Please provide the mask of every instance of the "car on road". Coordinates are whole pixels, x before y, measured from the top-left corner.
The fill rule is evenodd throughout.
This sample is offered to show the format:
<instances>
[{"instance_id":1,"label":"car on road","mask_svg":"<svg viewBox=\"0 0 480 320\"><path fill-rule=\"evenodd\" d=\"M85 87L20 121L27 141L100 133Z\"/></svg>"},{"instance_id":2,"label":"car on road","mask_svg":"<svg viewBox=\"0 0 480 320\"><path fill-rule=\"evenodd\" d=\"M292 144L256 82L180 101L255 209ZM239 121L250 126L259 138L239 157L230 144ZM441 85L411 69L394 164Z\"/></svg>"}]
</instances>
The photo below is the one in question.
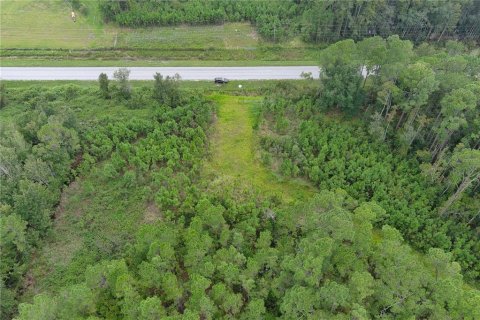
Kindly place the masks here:
<instances>
[{"instance_id":1,"label":"car on road","mask_svg":"<svg viewBox=\"0 0 480 320\"><path fill-rule=\"evenodd\" d=\"M218 77L214 79L214 82L217 84L225 84L229 82L230 81L226 78Z\"/></svg>"}]
</instances>

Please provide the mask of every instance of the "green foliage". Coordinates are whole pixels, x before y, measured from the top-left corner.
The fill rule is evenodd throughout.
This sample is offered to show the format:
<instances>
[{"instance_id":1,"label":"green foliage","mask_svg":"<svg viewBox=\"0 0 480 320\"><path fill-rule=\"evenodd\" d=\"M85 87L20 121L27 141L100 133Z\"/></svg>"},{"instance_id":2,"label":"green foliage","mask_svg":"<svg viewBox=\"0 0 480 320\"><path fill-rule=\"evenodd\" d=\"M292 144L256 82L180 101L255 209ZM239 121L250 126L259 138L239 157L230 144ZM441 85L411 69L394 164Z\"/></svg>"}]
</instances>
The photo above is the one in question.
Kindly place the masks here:
<instances>
[{"instance_id":1,"label":"green foliage","mask_svg":"<svg viewBox=\"0 0 480 320\"><path fill-rule=\"evenodd\" d=\"M461 265L467 277L475 280L479 275L478 255L479 249L474 230L467 225L459 221L438 218L437 208L450 206L453 201L460 197L460 193L454 192L451 199L446 202L441 187L428 183L418 169L419 163L414 160L407 160L395 154L385 145L372 142L364 127L353 121L343 123L332 119L315 110L314 100L299 93L286 103L282 98L270 98L265 100L263 107L264 124L260 129L264 133L260 141L263 148L274 155L282 165L278 168L282 174L290 176L294 167L299 169L298 174L307 178L323 190L344 189L353 197L361 201L376 201L386 210L387 214L378 214L376 222L382 224L387 223L399 229L405 238L417 248L426 251L432 246L453 252L455 258ZM462 193L478 178L475 169L475 157L460 153L450 161L450 184ZM278 131L274 122L267 119L273 119L279 114L288 118L293 123L298 123L286 133ZM454 180L455 175L461 180ZM469 170L468 174L461 169ZM454 159L464 159L458 162Z\"/></svg>"},{"instance_id":2,"label":"green foliage","mask_svg":"<svg viewBox=\"0 0 480 320\"><path fill-rule=\"evenodd\" d=\"M153 95L154 99L158 101L158 103L171 107L176 107L180 103L181 99L177 81L181 78L177 73L174 77L168 76L164 78L159 72L154 75L154 82Z\"/></svg>"},{"instance_id":3,"label":"green foliage","mask_svg":"<svg viewBox=\"0 0 480 320\"><path fill-rule=\"evenodd\" d=\"M129 99L131 96L132 92L131 85L129 81L130 70L126 68L119 68L119 69L115 71L113 75L115 79L118 83L119 85L118 89L118 93L119 97L125 99Z\"/></svg>"},{"instance_id":4,"label":"green foliage","mask_svg":"<svg viewBox=\"0 0 480 320\"><path fill-rule=\"evenodd\" d=\"M107 74L103 73L101 73L98 78L99 86L100 91L103 97L106 99L110 97L109 86L109 80Z\"/></svg>"},{"instance_id":5,"label":"green foliage","mask_svg":"<svg viewBox=\"0 0 480 320\"><path fill-rule=\"evenodd\" d=\"M320 95L319 104L326 108L339 108L346 112L357 112L363 101L363 89L361 88L362 80L361 76L355 66L335 64L335 65L325 69L325 75L322 81L323 86Z\"/></svg>"},{"instance_id":6,"label":"green foliage","mask_svg":"<svg viewBox=\"0 0 480 320\"><path fill-rule=\"evenodd\" d=\"M98 3L105 21L113 21L124 26L136 27L157 25L158 26L186 24L196 25L217 24L227 21L249 21L256 26L258 32L265 38L275 41L291 38L295 34L310 42L332 42L347 38L359 40L375 35L386 37L393 34L400 34L405 38L415 41L430 40L441 40L449 36L468 37L476 21L480 8L476 2L454 1L441 1L424 3L382 2L361 2L354 0L346 0L296 2L279 0L271 1L247 0L243 1L225 0L215 1L195 0L176 2L160 2L153 0L141 1L137 0L120 2L113 0L103 0Z\"/></svg>"},{"instance_id":7,"label":"green foliage","mask_svg":"<svg viewBox=\"0 0 480 320\"><path fill-rule=\"evenodd\" d=\"M118 318L156 319L160 317L182 317L258 319L269 317L304 319L322 317L357 317L370 318L379 315L391 318L449 316L453 318L474 318L478 292L464 287L458 264L450 260L451 256L439 249L431 249L424 265L403 241L397 230L388 226L383 227L380 239L375 239L371 223L380 207L367 203L359 205L340 190L336 192L322 192L309 201L299 205L276 210L276 217L265 216L265 210L270 209L268 203L247 195L242 200L237 197L245 192L235 188L228 192L222 187L220 193L208 192L200 196L193 212L184 212L188 219L183 223L162 221L140 228L132 245L119 260L105 260L87 268L85 275L85 282L65 289L53 298L37 295L32 304L21 304L19 320L40 315L53 316L66 314L83 317L94 316ZM370 247L371 251L362 251L363 247Z\"/></svg>"},{"instance_id":8,"label":"green foliage","mask_svg":"<svg viewBox=\"0 0 480 320\"><path fill-rule=\"evenodd\" d=\"M0 82L0 109L4 108L7 104L7 96L6 98L7 91L4 82Z\"/></svg>"},{"instance_id":9,"label":"green foliage","mask_svg":"<svg viewBox=\"0 0 480 320\"><path fill-rule=\"evenodd\" d=\"M83 197L77 200L90 203L92 211L85 214L83 222L88 225L81 241L77 244L78 226L72 220L62 229L64 240L60 244L73 247L69 268L64 268L61 262L52 268L53 272L43 280L61 284L57 288L77 283L81 275L80 271L100 257L109 257L115 250L126 245L128 235L138 228L139 206L143 207L165 188L169 190L171 201L161 207L165 210L186 210L196 193L191 184L198 170L198 164L205 151L206 137L205 130L211 118L212 106L200 97L193 97L174 109L157 103L151 96L151 89L140 89L135 94L149 92L145 97L146 103L134 118L116 122L115 111L109 111L110 118L95 117L84 122L75 121L77 116L83 116L89 96L97 100L92 104L98 111L98 105L111 103L95 95L96 89L92 88L82 92L79 87L69 86L40 91L35 88L18 89L12 97L12 102L19 110L15 118L10 118L12 124L18 121L21 132L15 125L1 126L0 176L2 185L0 222L2 239L2 256L1 273L4 295L2 311L10 317L16 310L15 296L31 258L30 254L50 232L55 208L60 200L60 190L77 174L84 176L86 180L78 196ZM62 318L68 313L82 316L96 309L92 301L99 297L90 295L83 287L73 287L62 293L60 300L66 304L61 311L40 301L41 307ZM131 305L138 302L127 287L121 294L129 297L129 302L119 307L135 319L137 312L130 313ZM179 288L173 290L174 279L167 274L162 281L170 285L165 294L173 300L179 300ZM120 216L119 210L133 210L129 206L135 208L129 217ZM28 317L36 311L26 309L20 313ZM141 119L145 109L149 114L149 121ZM58 261L62 261L65 252L59 249ZM29 106L24 113L20 107L23 103ZM39 268L45 267L44 260L40 259ZM64 105L74 106L75 114ZM57 214L66 210L62 205ZM109 314L108 308L100 311ZM128 113L127 108L120 112ZM116 203L118 207L107 204Z\"/></svg>"}]
</instances>

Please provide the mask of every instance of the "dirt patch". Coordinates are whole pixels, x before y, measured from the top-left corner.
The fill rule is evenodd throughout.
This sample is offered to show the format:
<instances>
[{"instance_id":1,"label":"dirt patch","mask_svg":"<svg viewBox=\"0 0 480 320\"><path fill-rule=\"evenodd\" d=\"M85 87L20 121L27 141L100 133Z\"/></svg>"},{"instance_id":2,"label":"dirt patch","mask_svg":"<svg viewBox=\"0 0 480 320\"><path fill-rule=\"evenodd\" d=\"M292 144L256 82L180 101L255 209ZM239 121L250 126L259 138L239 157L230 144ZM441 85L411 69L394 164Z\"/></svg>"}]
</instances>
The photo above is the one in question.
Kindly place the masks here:
<instances>
[{"instance_id":1,"label":"dirt patch","mask_svg":"<svg viewBox=\"0 0 480 320\"><path fill-rule=\"evenodd\" d=\"M63 192L62 192L59 204L56 209L54 216L56 220L60 219L61 218L65 215L65 206L68 201L70 195L73 194L77 193L79 189L79 184L77 180L74 180L68 187L64 188Z\"/></svg>"},{"instance_id":2,"label":"dirt patch","mask_svg":"<svg viewBox=\"0 0 480 320\"><path fill-rule=\"evenodd\" d=\"M145 210L144 217L144 219L143 219L145 223L154 223L154 222L162 220L162 216L160 211L153 201L151 202L149 202Z\"/></svg>"}]
</instances>

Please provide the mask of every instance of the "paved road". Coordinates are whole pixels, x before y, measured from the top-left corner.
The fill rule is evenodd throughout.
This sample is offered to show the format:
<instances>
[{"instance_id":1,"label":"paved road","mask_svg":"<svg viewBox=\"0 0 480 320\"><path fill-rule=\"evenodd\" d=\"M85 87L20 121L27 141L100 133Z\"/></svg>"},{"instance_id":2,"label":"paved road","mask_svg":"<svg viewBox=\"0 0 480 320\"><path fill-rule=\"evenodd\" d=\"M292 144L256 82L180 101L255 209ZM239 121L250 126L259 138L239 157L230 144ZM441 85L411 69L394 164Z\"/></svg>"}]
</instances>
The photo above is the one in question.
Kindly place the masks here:
<instances>
[{"instance_id":1,"label":"paved road","mask_svg":"<svg viewBox=\"0 0 480 320\"><path fill-rule=\"evenodd\" d=\"M127 68L131 71L130 76L130 80L152 80L154 72L158 72L165 76L169 75L172 76L177 72L183 80L212 80L216 77L224 77L233 80L256 80L279 79L300 79L301 72L311 72L315 78L319 78L319 68L314 66L274 66L270 67L133 67ZM111 79L114 71L119 68L114 67L2 67L0 70L0 78L4 80L97 80L100 73L105 72Z\"/></svg>"}]
</instances>

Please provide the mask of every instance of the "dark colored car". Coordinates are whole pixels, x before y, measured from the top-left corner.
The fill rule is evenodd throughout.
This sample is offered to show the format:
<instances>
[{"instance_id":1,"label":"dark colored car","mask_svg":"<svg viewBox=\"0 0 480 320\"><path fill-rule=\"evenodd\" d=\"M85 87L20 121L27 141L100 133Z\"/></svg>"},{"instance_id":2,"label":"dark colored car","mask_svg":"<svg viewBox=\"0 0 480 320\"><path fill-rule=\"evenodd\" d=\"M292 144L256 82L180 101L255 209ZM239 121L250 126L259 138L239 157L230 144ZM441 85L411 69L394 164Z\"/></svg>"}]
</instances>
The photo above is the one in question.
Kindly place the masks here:
<instances>
[{"instance_id":1,"label":"dark colored car","mask_svg":"<svg viewBox=\"0 0 480 320\"><path fill-rule=\"evenodd\" d=\"M214 79L214 82L217 84L224 84L229 82L230 81L226 78L218 77Z\"/></svg>"}]
</instances>

